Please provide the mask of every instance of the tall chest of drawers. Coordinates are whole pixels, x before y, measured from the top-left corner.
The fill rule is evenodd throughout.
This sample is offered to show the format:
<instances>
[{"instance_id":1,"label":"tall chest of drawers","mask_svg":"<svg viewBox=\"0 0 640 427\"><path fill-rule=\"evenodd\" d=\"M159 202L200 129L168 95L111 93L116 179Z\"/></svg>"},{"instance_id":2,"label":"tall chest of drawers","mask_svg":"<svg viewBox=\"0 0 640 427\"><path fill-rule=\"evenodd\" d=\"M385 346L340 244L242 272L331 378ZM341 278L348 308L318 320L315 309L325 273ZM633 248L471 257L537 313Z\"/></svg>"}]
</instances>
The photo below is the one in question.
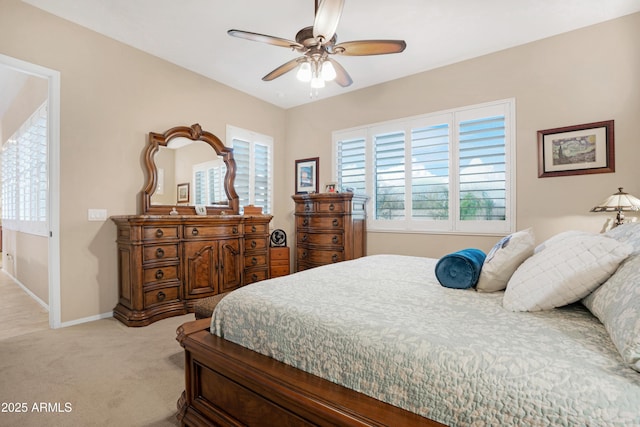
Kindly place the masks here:
<instances>
[{"instance_id":1,"label":"tall chest of drawers","mask_svg":"<svg viewBox=\"0 0 640 427\"><path fill-rule=\"evenodd\" d=\"M296 232L295 267L297 271L337 262L354 259L366 255L366 204L368 197L351 193L318 193L297 195L292 196L295 203L295 228Z\"/></svg>"},{"instance_id":2,"label":"tall chest of drawers","mask_svg":"<svg viewBox=\"0 0 640 427\"><path fill-rule=\"evenodd\" d=\"M114 317L129 326L144 326L163 318L192 312L197 299L230 291L252 282L268 278L269 264L268 244L270 215L243 216L235 215L196 216L191 215L131 215L111 217L117 226L119 302L114 309Z\"/></svg>"}]
</instances>

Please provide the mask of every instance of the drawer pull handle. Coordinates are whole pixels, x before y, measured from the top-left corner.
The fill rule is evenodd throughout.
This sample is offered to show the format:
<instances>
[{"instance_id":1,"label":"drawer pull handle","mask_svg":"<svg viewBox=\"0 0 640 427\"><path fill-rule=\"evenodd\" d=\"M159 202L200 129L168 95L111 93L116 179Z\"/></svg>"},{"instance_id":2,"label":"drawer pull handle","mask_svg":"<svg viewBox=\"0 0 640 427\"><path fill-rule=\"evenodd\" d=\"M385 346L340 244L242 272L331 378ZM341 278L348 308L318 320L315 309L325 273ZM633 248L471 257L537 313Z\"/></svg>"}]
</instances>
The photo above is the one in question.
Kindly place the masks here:
<instances>
[{"instance_id":1,"label":"drawer pull handle","mask_svg":"<svg viewBox=\"0 0 640 427\"><path fill-rule=\"evenodd\" d=\"M156 271L155 276L156 279L159 280L163 278L164 274L163 270L160 269Z\"/></svg>"},{"instance_id":2,"label":"drawer pull handle","mask_svg":"<svg viewBox=\"0 0 640 427\"><path fill-rule=\"evenodd\" d=\"M308 240L308 235L306 234L305 233L302 237L302 241L305 242Z\"/></svg>"},{"instance_id":3,"label":"drawer pull handle","mask_svg":"<svg viewBox=\"0 0 640 427\"><path fill-rule=\"evenodd\" d=\"M337 254L333 254L332 257L332 262L334 262L334 263L338 261L338 256Z\"/></svg>"},{"instance_id":4,"label":"drawer pull handle","mask_svg":"<svg viewBox=\"0 0 640 427\"><path fill-rule=\"evenodd\" d=\"M336 208L335 207L333 203L332 202L329 206L329 210L332 211Z\"/></svg>"},{"instance_id":5,"label":"drawer pull handle","mask_svg":"<svg viewBox=\"0 0 640 427\"><path fill-rule=\"evenodd\" d=\"M309 221L308 218L304 218L302 224L304 225L302 226L307 226L309 225Z\"/></svg>"},{"instance_id":6,"label":"drawer pull handle","mask_svg":"<svg viewBox=\"0 0 640 427\"><path fill-rule=\"evenodd\" d=\"M302 258L304 259L307 258L308 254L307 251L303 251L301 257Z\"/></svg>"},{"instance_id":7,"label":"drawer pull handle","mask_svg":"<svg viewBox=\"0 0 640 427\"><path fill-rule=\"evenodd\" d=\"M238 230L237 226L234 226L232 229L232 233L235 234L239 233L238 232Z\"/></svg>"},{"instance_id":8,"label":"drawer pull handle","mask_svg":"<svg viewBox=\"0 0 640 427\"><path fill-rule=\"evenodd\" d=\"M332 225L336 227L339 225L339 222L337 218L334 218L332 222Z\"/></svg>"},{"instance_id":9,"label":"drawer pull handle","mask_svg":"<svg viewBox=\"0 0 640 427\"><path fill-rule=\"evenodd\" d=\"M256 226L254 224L251 229L251 231L255 233L257 230Z\"/></svg>"},{"instance_id":10,"label":"drawer pull handle","mask_svg":"<svg viewBox=\"0 0 640 427\"><path fill-rule=\"evenodd\" d=\"M162 237L164 233L162 229L157 229L156 233L155 233L158 238Z\"/></svg>"},{"instance_id":11,"label":"drawer pull handle","mask_svg":"<svg viewBox=\"0 0 640 427\"><path fill-rule=\"evenodd\" d=\"M192 230L191 234L194 236L197 236L199 233L198 229L195 226Z\"/></svg>"},{"instance_id":12,"label":"drawer pull handle","mask_svg":"<svg viewBox=\"0 0 640 427\"><path fill-rule=\"evenodd\" d=\"M337 244L339 239L338 240L338 236L334 235L332 239L332 243Z\"/></svg>"},{"instance_id":13,"label":"drawer pull handle","mask_svg":"<svg viewBox=\"0 0 640 427\"><path fill-rule=\"evenodd\" d=\"M160 301L164 301L166 298L166 294L164 292L160 291L157 294L157 300Z\"/></svg>"},{"instance_id":14,"label":"drawer pull handle","mask_svg":"<svg viewBox=\"0 0 640 427\"><path fill-rule=\"evenodd\" d=\"M163 258L165 254L165 252L162 248L158 248L156 251L156 257L159 258Z\"/></svg>"},{"instance_id":15,"label":"drawer pull handle","mask_svg":"<svg viewBox=\"0 0 640 427\"><path fill-rule=\"evenodd\" d=\"M251 261L254 266L258 263L258 259L256 257L252 257L252 261Z\"/></svg>"},{"instance_id":16,"label":"drawer pull handle","mask_svg":"<svg viewBox=\"0 0 640 427\"><path fill-rule=\"evenodd\" d=\"M310 211L311 209L311 205L309 204L305 204L305 206L304 210L306 211Z\"/></svg>"},{"instance_id":17,"label":"drawer pull handle","mask_svg":"<svg viewBox=\"0 0 640 427\"><path fill-rule=\"evenodd\" d=\"M254 281L254 282L258 280L258 278L257 274L253 273L251 277L252 277L252 281Z\"/></svg>"},{"instance_id":18,"label":"drawer pull handle","mask_svg":"<svg viewBox=\"0 0 640 427\"><path fill-rule=\"evenodd\" d=\"M252 247L250 248L255 248L257 246L257 242L254 240L252 240L250 246Z\"/></svg>"}]
</instances>

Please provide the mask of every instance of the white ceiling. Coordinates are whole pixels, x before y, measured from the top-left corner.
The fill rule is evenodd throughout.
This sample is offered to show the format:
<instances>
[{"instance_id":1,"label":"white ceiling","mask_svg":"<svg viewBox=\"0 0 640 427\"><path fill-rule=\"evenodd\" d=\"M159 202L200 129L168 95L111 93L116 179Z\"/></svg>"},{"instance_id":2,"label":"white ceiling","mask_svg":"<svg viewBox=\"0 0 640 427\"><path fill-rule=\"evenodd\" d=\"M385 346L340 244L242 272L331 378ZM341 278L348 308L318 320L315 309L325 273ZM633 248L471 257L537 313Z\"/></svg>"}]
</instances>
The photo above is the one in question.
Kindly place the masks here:
<instances>
[{"instance_id":1,"label":"white ceiling","mask_svg":"<svg viewBox=\"0 0 640 427\"><path fill-rule=\"evenodd\" d=\"M271 82L262 82L262 77L283 63L299 55L285 48L229 37L227 30L232 28L292 39L301 28L313 25L315 0L22 0L32 5L281 107L287 108L384 82L554 35L640 11L640 0L370 0L346 0L337 32L339 41L371 39L404 39L407 43L406 51L399 54L362 57L335 57L347 70L355 82L345 89L332 82L320 91L318 98L310 98L308 84L297 82L294 70Z\"/></svg>"}]
</instances>

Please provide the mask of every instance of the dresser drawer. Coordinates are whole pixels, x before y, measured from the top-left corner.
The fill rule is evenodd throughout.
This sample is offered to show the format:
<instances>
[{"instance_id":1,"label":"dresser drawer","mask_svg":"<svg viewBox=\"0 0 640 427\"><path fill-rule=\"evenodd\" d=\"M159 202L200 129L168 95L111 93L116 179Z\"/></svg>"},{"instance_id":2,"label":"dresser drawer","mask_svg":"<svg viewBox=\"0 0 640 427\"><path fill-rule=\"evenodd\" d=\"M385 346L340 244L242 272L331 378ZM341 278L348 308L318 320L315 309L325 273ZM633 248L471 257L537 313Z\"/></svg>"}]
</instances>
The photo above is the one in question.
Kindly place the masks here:
<instances>
[{"instance_id":1,"label":"dresser drawer","mask_svg":"<svg viewBox=\"0 0 640 427\"><path fill-rule=\"evenodd\" d=\"M148 263L156 261L173 260L178 260L178 244L166 244L164 245L145 245L143 249L143 263Z\"/></svg>"},{"instance_id":2,"label":"dresser drawer","mask_svg":"<svg viewBox=\"0 0 640 427\"><path fill-rule=\"evenodd\" d=\"M164 304L168 302L175 301L179 301L179 288L177 285L172 287L167 287L158 289L154 289L149 291L144 292L144 307L147 308L152 307L159 304Z\"/></svg>"},{"instance_id":3,"label":"dresser drawer","mask_svg":"<svg viewBox=\"0 0 640 427\"><path fill-rule=\"evenodd\" d=\"M314 213L315 211L314 201L305 201L300 203L296 203L295 210L296 213Z\"/></svg>"},{"instance_id":4,"label":"dresser drawer","mask_svg":"<svg viewBox=\"0 0 640 427\"><path fill-rule=\"evenodd\" d=\"M179 235L178 228L177 224L176 226L145 227L143 227L143 240L169 239L178 239Z\"/></svg>"},{"instance_id":5,"label":"dresser drawer","mask_svg":"<svg viewBox=\"0 0 640 427\"><path fill-rule=\"evenodd\" d=\"M262 223L258 224L246 223L244 229L245 236L248 236L252 234L268 234L268 224Z\"/></svg>"},{"instance_id":6,"label":"dresser drawer","mask_svg":"<svg viewBox=\"0 0 640 427\"><path fill-rule=\"evenodd\" d=\"M143 285L145 285L165 281L174 280L178 280L178 265L167 265L169 266L164 266L149 268L144 268L143 279Z\"/></svg>"},{"instance_id":7,"label":"dresser drawer","mask_svg":"<svg viewBox=\"0 0 640 427\"><path fill-rule=\"evenodd\" d=\"M266 266L267 264L267 259L266 255L258 254L255 255L245 256L245 265L244 263L245 268L255 267L260 266Z\"/></svg>"},{"instance_id":8,"label":"dresser drawer","mask_svg":"<svg viewBox=\"0 0 640 427\"><path fill-rule=\"evenodd\" d=\"M343 216L338 216L334 217L330 216L324 216L305 215L301 216L296 216L296 226L299 228L311 228L334 229L342 229L344 224L344 220Z\"/></svg>"},{"instance_id":9,"label":"dresser drawer","mask_svg":"<svg viewBox=\"0 0 640 427\"><path fill-rule=\"evenodd\" d=\"M289 261L289 257L290 251L289 247L270 247L269 251L270 255L270 258L272 262L276 261L283 260L287 262Z\"/></svg>"},{"instance_id":10,"label":"dresser drawer","mask_svg":"<svg viewBox=\"0 0 640 427\"><path fill-rule=\"evenodd\" d=\"M249 284L263 280L267 280L267 270L265 269L260 269L262 270L251 271L247 271L244 278L244 285Z\"/></svg>"},{"instance_id":11,"label":"dresser drawer","mask_svg":"<svg viewBox=\"0 0 640 427\"><path fill-rule=\"evenodd\" d=\"M344 252L340 250L321 250L311 249L304 247L297 247L297 259L300 261L311 262L309 263L327 264L339 262L344 260Z\"/></svg>"},{"instance_id":12,"label":"dresser drawer","mask_svg":"<svg viewBox=\"0 0 640 427\"><path fill-rule=\"evenodd\" d=\"M267 240L266 236L261 238L245 238L244 243L244 250L247 251L261 250L266 252L265 250L267 247Z\"/></svg>"},{"instance_id":13,"label":"dresser drawer","mask_svg":"<svg viewBox=\"0 0 640 427\"><path fill-rule=\"evenodd\" d=\"M270 268L270 277L272 278L284 276L289 275L290 271L290 268L288 262L287 265L278 266L272 264Z\"/></svg>"},{"instance_id":14,"label":"dresser drawer","mask_svg":"<svg viewBox=\"0 0 640 427\"><path fill-rule=\"evenodd\" d=\"M344 233L341 231L334 233L329 232L323 233L317 233L303 232L297 233L297 244L323 245L325 246L330 245L336 245L342 247L344 243Z\"/></svg>"},{"instance_id":15,"label":"dresser drawer","mask_svg":"<svg viewBox=\"0 0 640 427\"><path fill-rule=\"evenodd\" d=\"M340 201L319 201L316 206L317 212L322 213L345 213L345 206L344 202Z\"/></svg>"},{"instance_id":16,"label":"dresser drawer","mask_svg":"<svg viewBox=\"0 0 640 427\"><path fill-rule=\"evenodd\" d=\"M195 226L188 225L184 227L184 237L186 240L193 239L199 239L211 237L216 237L228 235L238 235L242 231L239 225L217 225Z\"/></svg>"}]
</instances>

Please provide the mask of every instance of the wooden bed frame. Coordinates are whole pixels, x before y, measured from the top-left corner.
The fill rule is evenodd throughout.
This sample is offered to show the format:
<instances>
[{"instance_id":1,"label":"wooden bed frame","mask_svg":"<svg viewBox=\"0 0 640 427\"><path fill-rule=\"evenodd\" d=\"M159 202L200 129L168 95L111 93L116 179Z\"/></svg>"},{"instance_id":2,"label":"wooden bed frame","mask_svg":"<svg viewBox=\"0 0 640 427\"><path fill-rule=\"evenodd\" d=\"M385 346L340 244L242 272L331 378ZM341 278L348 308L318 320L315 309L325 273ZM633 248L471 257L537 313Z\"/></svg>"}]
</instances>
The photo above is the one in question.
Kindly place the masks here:
<instances>
[{"instance_id":1,"label":"wooden bed frame","mask_svg":"<svg viewBox=\"0 0 640 427\"><path fill-rule=\"evenodd\" d=\"M207 318L183 324L177 331L177 339L185 350L185 390L178 401L178 419L183 426L311 426L444 426L442 424L375 399L297 369L211 334L209 330L211 319Z\"/></svg>"}]
</instances>

